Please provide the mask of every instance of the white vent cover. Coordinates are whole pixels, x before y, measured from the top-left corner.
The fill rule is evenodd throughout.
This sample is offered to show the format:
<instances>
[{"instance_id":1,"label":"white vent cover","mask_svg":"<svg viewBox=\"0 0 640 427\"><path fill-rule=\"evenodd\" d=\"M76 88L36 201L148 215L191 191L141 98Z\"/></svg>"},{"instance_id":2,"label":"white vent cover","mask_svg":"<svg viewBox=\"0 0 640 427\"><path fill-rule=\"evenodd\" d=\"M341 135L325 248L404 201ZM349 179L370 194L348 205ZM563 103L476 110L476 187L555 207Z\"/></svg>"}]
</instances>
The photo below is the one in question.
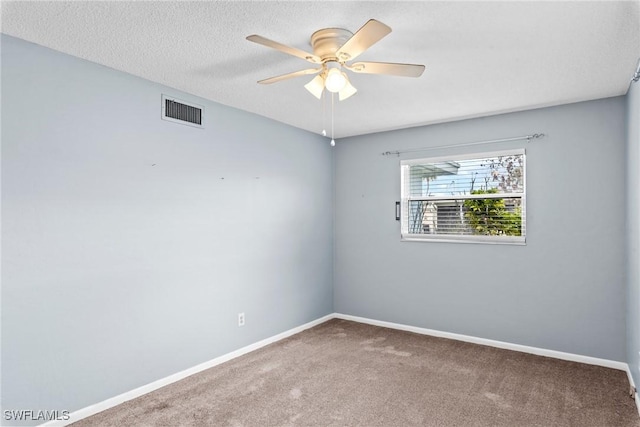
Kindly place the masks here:
<instances>
[{"instance_id":1,"label":"white vent cover","mask_svg":"<svg viewBox=\"0 0 640 427\"><path fill-rule=\"evenodd\" d=\"M204 107L196 104L186 102L163 94L162 97L162 113L161 118L165 120L200 128L204 127L203 119L204 111Z\"/></svg>"}]
</instances>

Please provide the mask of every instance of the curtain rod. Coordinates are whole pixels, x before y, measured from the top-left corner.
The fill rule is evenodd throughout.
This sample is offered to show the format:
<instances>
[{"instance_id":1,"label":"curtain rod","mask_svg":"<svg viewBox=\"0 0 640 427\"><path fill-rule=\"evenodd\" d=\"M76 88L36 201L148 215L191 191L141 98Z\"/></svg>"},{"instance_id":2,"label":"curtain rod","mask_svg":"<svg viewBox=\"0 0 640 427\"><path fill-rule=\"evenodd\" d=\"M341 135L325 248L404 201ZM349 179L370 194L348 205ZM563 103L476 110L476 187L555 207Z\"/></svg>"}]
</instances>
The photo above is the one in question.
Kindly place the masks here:
<instances>
[{"instance_id":1,"label":"curtain rod","mask_svg":"<svg viewBox=\"0 0 640 427\"><path fill-rule=\"evenodd\" d=\"M394 155L398 156L403 153L418 152L447 148L461 147L470 146L493 143L507 142L512 141L525 140L529 142L534 139L538 139L543 137L546 135L542 133L535 133L535 134L516 137L492 140L479 141L475 142L456 144L427 147L412 149L391 151L387 151L382 153L383 156Z\"/></svg>"}]
</instances>

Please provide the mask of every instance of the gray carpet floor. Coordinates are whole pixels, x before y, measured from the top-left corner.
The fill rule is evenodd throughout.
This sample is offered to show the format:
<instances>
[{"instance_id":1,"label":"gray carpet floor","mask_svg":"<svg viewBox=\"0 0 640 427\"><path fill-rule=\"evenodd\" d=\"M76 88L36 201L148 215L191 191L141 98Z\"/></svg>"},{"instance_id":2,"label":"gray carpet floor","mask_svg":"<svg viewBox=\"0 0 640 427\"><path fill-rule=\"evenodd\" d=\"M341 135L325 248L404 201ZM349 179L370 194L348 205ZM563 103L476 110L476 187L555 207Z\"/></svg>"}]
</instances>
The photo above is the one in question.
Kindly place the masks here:
<instances>
[{"instance_id":1,"label":"gray carpet floor","mask_svg":"<svg viewBox=\"0 0 640 427\"><path fill-rule=\"evenodd\" d=\"M608 427L640 426L640 417L628 393L629 385L625 372L616 370L362 324L343 320L334 319L308 330L75 423L75 427L102 426L455 426L550 426Z\"/></svg>"}]
</instances>

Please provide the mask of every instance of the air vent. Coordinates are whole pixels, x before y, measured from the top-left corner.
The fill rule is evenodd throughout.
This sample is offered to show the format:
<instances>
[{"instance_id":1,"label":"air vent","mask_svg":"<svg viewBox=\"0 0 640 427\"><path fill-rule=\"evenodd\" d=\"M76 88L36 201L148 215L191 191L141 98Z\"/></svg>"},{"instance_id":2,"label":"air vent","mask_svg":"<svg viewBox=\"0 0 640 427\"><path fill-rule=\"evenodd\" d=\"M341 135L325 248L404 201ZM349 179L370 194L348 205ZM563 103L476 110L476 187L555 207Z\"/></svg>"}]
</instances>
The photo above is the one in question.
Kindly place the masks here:
<instances>
[{"instance_id":1,"label":"air vent","mask_svg":"<svg viewBox=\"0 0 640 427\"><path fill-rule=\"evenodd\" d=\"M162 119L195 127L203 128L203 119L204 107L199 105L185 102L162 94Z\"/></svg>"}]
</instances>

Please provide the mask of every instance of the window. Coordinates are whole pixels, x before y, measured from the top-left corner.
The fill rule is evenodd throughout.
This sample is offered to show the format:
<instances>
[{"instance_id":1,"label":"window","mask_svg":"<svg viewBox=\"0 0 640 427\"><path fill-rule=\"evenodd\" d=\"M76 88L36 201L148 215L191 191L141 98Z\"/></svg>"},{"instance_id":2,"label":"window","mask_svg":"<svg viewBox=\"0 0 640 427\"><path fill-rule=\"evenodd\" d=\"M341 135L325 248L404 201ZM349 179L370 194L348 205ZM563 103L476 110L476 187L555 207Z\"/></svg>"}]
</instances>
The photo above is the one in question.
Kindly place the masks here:
<instances>
[{"instance_id":1,"label":"window","mask_svg":"<svg viewBox=\"0 0 640 427\"><path fill-rule=\"evenodd\" d=\"M436 241L450 241L524 244L526 234L525 211L525 150L517 150L455 157L401 160L401 236L403 240Z\"/></svg>"}]
</instances>

